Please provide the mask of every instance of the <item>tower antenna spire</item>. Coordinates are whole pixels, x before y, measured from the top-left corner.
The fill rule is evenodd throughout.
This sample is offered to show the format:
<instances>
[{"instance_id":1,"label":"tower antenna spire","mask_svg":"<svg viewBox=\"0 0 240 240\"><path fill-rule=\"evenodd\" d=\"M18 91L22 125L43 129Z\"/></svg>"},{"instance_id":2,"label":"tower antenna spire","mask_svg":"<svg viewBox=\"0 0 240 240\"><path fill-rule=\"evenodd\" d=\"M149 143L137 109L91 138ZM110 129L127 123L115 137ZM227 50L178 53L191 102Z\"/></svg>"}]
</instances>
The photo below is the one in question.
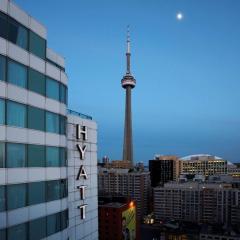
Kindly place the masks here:
<instances>
[{"instance_id":1,"label":"tower antenna spire","mask_svg":"<svg viewBox=\"0 0 240 240\"><path fill-rule=\"evenodd\" d=\"M127 53L130 53L130 25L127 25Z\"/></svg>"}]
</instances>

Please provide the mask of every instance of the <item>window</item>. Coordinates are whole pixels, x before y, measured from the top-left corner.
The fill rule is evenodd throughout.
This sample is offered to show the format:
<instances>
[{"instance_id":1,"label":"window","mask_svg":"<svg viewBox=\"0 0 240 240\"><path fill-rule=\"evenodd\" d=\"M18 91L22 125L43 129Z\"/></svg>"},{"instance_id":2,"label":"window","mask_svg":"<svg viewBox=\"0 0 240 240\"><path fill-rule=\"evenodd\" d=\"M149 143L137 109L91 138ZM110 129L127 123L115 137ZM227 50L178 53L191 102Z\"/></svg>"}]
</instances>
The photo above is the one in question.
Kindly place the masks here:
<instances>
[{"instance_id":1,"label":"window","mask_svg":"<svg viewBox=\"0 0 240 240\"><path fill-rule=\"evenodd\" d=\"M46 80L46 96L50 98L54 99L58 101L60 100L59 97L59 88L60 86L58 82L52 79L48 78Z\"/></svg>"},{"instance_id":2,"label":"window","mask_svg":"<svg viewBox=\"0 0 240 240\"><path fill-rule=\"evenodd\" d=\"M61 179L60 182L60 198L64 198L67 197L67 183L66 179Z\"/></svg>"},{"instance_id":3,"label":"window","mask_svg":"<svg viewBox=\"0 0 240 240\"><path fill-rule=\"evenodd\" d=\"M31 205L45 202L45 182L33 182L28 184L28 204Z\"/></svg>"},{"instance_id":4,"label":"window","mask_svg":"<svg viewBox=\"0 0 240 240\"><path fill-rule=\"evenodd\" d=\"M27 84L27 67L26 67L23 65L13 61L9 60L8 65L8 82L21 87L26 88Z\"/></svg>"},{"instance_id":5,"label":"window","mask_svg":"<svg viewBox=\"0 0 240 240\"><path fill-rule=\"evenodd\" d=\"M0 142L0 168L4 168L5 166L5 143Z\"/></svg>"},{"instance_id":6,"label":"window","mask_svg":"<svg viewBox=\"0 0 240 240\"><path fill-rule=\"evenodd\" d=\"M6 240L6 229L0 229L0 239L2 240Z\"/></svg>"},{"instance_id":7,"label":"window","mask_svg":"<svg viewBox=\"0 0 240 240\"><path fill-rule=\"evenodd\" d=\"M36 34L34 32L30 31L30 36L29 51L31 52L37 56L43 59L47 58L46 57L46 40L42 38Z\"/></svg>"},{"instance_id":8,"label":"window","mask_svg":"<svg viewBox=\"0 0 240 240\"><path fill-rule=\"evenodd\" d=\"M66 104L67 100L66 102L67 96L67 89L65 85L61 84L60 87L60 100L61 102Z\"/></svg>"},{"instance_id":9,"label":"window","mask_svg":"<svg viewBox=\"0 0 240 240\"><path fill-rule=\"evenodd\" d=\"M6 210L5 197L5 186L0 186L0 212L1 212Z\"/></svg>"},{"instance_id":10,"label":"window","mask_svg":"<svg viewBox=\"0 0 240 240\"><path fill-rule=\"evenodd\" d=\"M36 145L28 145L28 167L45 167L45 150L44 146Z\"/></svg>"},{"instance_id":11,"label":"window","mask_svg":"<svg viewBox=\"0 0 240 240\"><path fill-rule=\"evenodd\" d=\"M61 215L61 230L65 229L66 227L67 229L68 221L68 211L66 210L60 213Z\"/></svg>"},{"instance_id":12,"label":"window","mask_svg":"<svg viewBox=\"0 0 240 240\"><path fill-rule=\"evenodd\" d=\"M59 131L59 115L55 114L56 113L46 112L46 131L48 132L57 133L58 135Z\"/></svg>"},{"instance_id":13,"label":"window","mask_svg":"<svg viewBox=\"0 0 240 240\"><path fill-rule=\"evenodd\" d=\"M26 148L24 144L7 143L7 159L6 164L7 168L22 167L26 167Z\"/></svg>"},{"instance_id":14,"label":"window","mask_svg":"<svg viewBox=\"0 0 240 240\"><path fill-rule=\"evenodd\" d=\"M47 234L48 236L60 231L61 229L61 227L60 222L61 224L60 217L60 213L56 213L58 214L54 214L47 216Z\"/></svg>"},{"instance_id":15,"label":"window","mask_svg":"<svg viewBox=\"0 0 240 240\"><path fill-rule=\"evenodd\" d=\"M36 92L42 95L45 95L45 76L43 74L36 71L30 68L29 69L29 77L28 86L29 90Z\"/></svg>"},{"instance_id":16,"label":"window","mask_svg":"<svg viewBox=\"0 0 240 240\"><path fill-rule=\"evenodd\" d=\"M8 210L19 208L26 206L26 184L17 184L15 185L7 185L7 202ZM17 239L23 239L21 238L14 238Z\"/></svg>"},{"instance_id":17,"label":"window","mask_svg":"<svg viewBox=\"0 0 240 240\"><path fill-rule=\"evenodd\" d=\"M0 125L3 124L5 124L5 101L2 99L0 99Z\"/></svg>"},{"instance_id":18,"label":"window","mask_svg":"<svg viewBox=\"0 0 240 240\"><path fill-rule=\"evenodd\" d=\"M8 233L8 240L17 240L15 239L27 240L27 223L23 223L25 224L20 224L9 228L7 229Z\"/></svg>"},{"instance_id":19,"label":"window","mask_svg":"<svg viewBox=\"0 0 240 240\"><path fill-rule=\"evenodd\" d=\"M7 36L7 29L8 25L7 20L7 16L3 14L0 12L0 37L5 38L6 40Z\"/></svg>"},{"instance_id":20,"label":"window","mask_svg":"<svg viewBox=\"0 0 240 240\"><path fill-rule=\"evenodd\" d=\"M45 117L44 110L34 107L28 106L28 128L43 131L45 130Z\"/></svg>"},{"instance_id":21,"label":"window","mask_svg":"<svg viewBox=\"0 0 240 240\"><path fill-rule=\"evenodd\" d=\"M53 180L55 181L51 181L47 182L47 201L53 201L59 199L60 199L60 187L59 180Z\"/></svg>"},{"instance_id":22,"label":"window","mask_svg":"<svg viewBox=\"0 0 240 240\"><path fill-rule=\"evenodd\" d=\"M66 133L66 120L65 116L59 116L60 118L59 117L60 121L60 134L65 135Z\"/></svg>"},{"instance_id":23,"label":"window","mask_svg":"<svg viewBox=\"0 0 240 240\"><path fill-rule=\"evenodd\" d=\"M9 41L10 41L19 46L25 49L29 48L28 47L28 33L27 29L18 23L14 20L10 18L9 21L9 28L8 37Z\"/></svg>"},{"instance_id":24,"label":"window","mask_svg":"<svg viewBox=\"0 0 240 240\"><path fill-rule=\"evenodd\" d=\"M0 55L0 81L5 81L6 79L6 58ZM0 30L1 32L1 28L0 26ZM1 20L1 15L0 18Z\"/></svg>"},{"instance_id":25,"label":"window","mask_svg":"<svg viewBox=\"0 0 240 240\"><path fill-rule=\"evenodd\" d=\"M46 163L47 161L46 166L49 167L58 167L60 165L59 156L60 155L59 152L59 148L55 147L46 147Z\"/></svg>"},{"instance_id":26,"label":"window","mask_svg":"<svg viewBox=\"0 0 240 240\"><path fill-rule=\"evenodd\" d=\"M60 148L60 166L66 166L67 156L67 152L65 148Z\"/></svg>"},{"instance_id":27,"label":"window","mask_svg":"<svg viewBox=\"0 0 240 240\"><path fill-rule=\"evenodd\" d=\"M25 105L10 101L8 101L7 104L7 124L12 126L25 127L26 127L26 107Z\"/></svg>"},{"instance_id":28,"label":"window","mask_svg":"<svg viewBox=\"0 0 240 240\"><path fill-rule=\"evenodd\" d=\"M29 240L38 240L42 239L46 237L46 217L42 217L42 218L37 219L29 222Z\"/></svg>"}]
</instances>

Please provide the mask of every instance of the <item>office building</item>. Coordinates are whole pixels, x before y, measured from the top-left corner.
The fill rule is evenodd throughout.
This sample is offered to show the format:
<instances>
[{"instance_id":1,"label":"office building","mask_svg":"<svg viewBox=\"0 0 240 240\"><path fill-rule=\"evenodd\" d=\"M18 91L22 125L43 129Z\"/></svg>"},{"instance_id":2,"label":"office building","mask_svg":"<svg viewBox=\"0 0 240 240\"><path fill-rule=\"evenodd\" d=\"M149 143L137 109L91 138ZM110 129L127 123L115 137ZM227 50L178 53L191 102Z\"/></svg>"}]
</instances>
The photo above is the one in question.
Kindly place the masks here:
<instances>
[{"instance_id":1,"label":"office building","mask_svg":"<svg viewBox=\"0 0 240 240\"><path fill-rule=\"evenodd\" d=\"M118 196L123 196L128 197L132 199L136 202L137 208L137 216L139 220L148 213L148 204L150 188L150 173L143 171L131 171L130 173L128 169L108 169L99 167L98 172L98 186L99 194L103 195L106 194L110 194Z\"/></svg>"},{"instance_id":2,"label":"office building","mask_svg":"<svg viewBox=\"0 0 240 240\"><path fill-rule=\"evenodd\" d=\"M158 187L154 188L154 209L155 217L159 220L168 220L173 219L183 221L189 221L195 223L238 224L237 214L240 204L240 190L236 188L232 188L232 185L228 183L209 183L189 182L181 183L174 182L170 183L166 183L163 187Z\"/></svg>"},{"instance_id":3,"label":"office building","mask_svg":"<svg viewBox=\"0 0 240 240\"><path fill-rule=\"evenodd\" d=\"M201 155L193 155L181 158L180 167L180 172L182 173L195 174L201 174L205 176L207 176L217 174L226 174L227 172L227 168L228 162L225 160L221 158L214 156L203 154L199 154Z\"/></svg>"},{"instance_id":4,"label":"office building","mask_svg":"<svg viewBox=\"0 0 240 240\"><path fill-rule=\"evenodd\" d=\"M170 156L156 155L154 160L149 160L149 168L151 180L151 186L154 187L161 185L169 181L176 181L179 176L179 159L175 156Z\"/></svg>"},{"instance_id":5,"label":"office building","mask_svg":"<svg viewBox=\"0 0 240 240\"><path fill-rule=\"evenodd\" d=\"M136 216L136 209L135 202L123 197L99 197L99 239L102 240L112 239L117 240L127 239L132 240L139 239L137 236L138 234Z\"/></svg>"},{"instance_id":6,"label":"office building","mask_svg":"<svg viewBox=\"0 0 240 240\"><path fill-rule=\"evenodd\" d=\"M96 125L94 121L78 116L73 117L72 114L67 115L67 94L68 80L65 71L65 59L47 47L47 32L45 27L9 0L0 0L0 239L48 239L98 239L97 208L97 188ZM88 129L88 139L77 138L73 142L72 127ZM80 160L74 160L80 156ZM90 223L95 227L89 227ZM87 173L88 178L84 179Z\"/></svg>"}]
</instances>

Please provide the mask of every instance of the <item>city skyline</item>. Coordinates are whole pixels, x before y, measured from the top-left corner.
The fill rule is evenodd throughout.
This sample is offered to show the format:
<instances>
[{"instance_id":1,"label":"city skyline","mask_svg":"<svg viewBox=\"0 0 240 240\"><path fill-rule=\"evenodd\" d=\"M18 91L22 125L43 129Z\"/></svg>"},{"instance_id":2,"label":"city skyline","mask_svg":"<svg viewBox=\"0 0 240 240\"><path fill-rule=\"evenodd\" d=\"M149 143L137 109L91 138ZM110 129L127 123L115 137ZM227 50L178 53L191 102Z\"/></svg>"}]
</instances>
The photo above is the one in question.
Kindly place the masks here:
<instances>
[{"instance_id":1,"label":"city skyline","mask_svg":"<svg viewBox=\"0 0 240 240\"><path fill-rule=\"evenodd\" d=\"M238 162L238 143L240 139L240 112L237 107L240 97L238 92L240 71L238 66L240 47L238 43L240 38L240 32L238 25L240 18L238 11L240 4L237 0L233 1L202 1L198 4L194 1L172 1L171 3L164 1L121 2L101 1L64 2L59 5L46 1L36 2L17 0L15 2L34 16L49 29L49 47L54 49L66 58L69 80L69 107L83 112L90 113L98 123L99 133L99 150L98 159L107 154L111 159L121 159L124 121L124 92L120 89L119 79L124 75L125 67L125 49L126 25L131 24L132 52L132 71L138 82L138 86L132 95L133 105L133 132L135 161L146 161L152 158L154 154L176 154L180 156L202 153L207 153L219 156L233 162ZM177 21L176 16L179 10L185 15L182 21ZM42 5L46 6L46 11L42 11ZM86 97L92 92L92 99Z\"/></svg>"}]
</instances>

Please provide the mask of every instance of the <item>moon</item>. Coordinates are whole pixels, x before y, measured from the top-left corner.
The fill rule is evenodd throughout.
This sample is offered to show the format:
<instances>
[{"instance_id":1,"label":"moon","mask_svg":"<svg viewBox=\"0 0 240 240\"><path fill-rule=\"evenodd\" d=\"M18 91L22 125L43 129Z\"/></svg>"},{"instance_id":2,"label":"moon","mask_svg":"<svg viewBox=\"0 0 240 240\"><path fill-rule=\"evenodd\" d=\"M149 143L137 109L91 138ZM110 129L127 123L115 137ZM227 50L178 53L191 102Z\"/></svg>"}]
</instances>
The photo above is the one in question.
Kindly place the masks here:
<instances>
[{"instance_id":1,"label":"moon","mask_svg":"<svg viewBox=\"0 0 240 240\"><path fill-rule=\"evenodd\" d=\"M179 12L176 14L176 18L179 22L180 21L182 20L184 16L183 17L183 13Z\"/></svg>"}]
</instances>

